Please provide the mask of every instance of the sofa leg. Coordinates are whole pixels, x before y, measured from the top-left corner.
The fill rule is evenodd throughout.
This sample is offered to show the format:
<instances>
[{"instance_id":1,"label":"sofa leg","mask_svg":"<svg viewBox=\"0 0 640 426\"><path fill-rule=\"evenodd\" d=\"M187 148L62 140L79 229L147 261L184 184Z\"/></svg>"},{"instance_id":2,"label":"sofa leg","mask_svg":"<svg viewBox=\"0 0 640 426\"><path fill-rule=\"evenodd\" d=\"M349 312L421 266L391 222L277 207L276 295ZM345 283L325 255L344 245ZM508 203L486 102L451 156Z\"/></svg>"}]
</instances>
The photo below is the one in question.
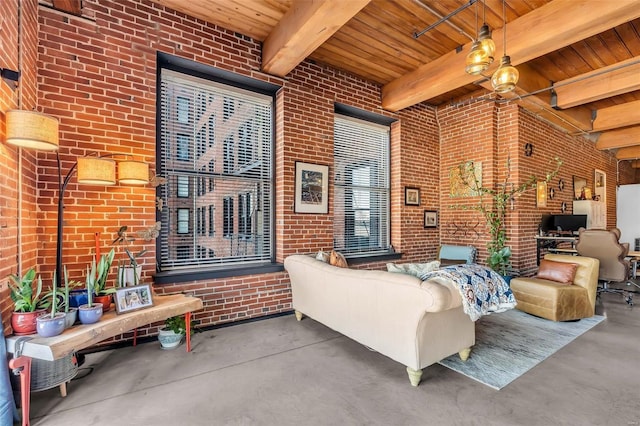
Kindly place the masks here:
<instances>
[{"instance_id":1,"label":"sofa leg","mask_svg":"<svg viewBox=\"0 0 640 426\"><path fill-rule=\"evenodd\" d=\"M295 310L295 316L297 320L297 321L301 321L303 317L303 313L297 310Z\"/></svg>"},{"instance_id":2,"label":"sofa leg","mask_svg":"<svg viewBox=\"0 0 640 426\"><path fill-rule=\"evenodd\" d=\"M466 361L469 357L470 356L471 348L467 348L460 351L459 350L459 355L462 361Z\"/></svg>"},{"instance_id":3,"label":"sofa leg","mask_svg":"<svg viewBox=\"0 0 640 426\"><path fill-rule=\"evenodd\" d=\"M412 386L417 387L420 382L422 374L422 370L415 370L409 367L406 368L406 369Z\"/></svg>"}]
</instances>

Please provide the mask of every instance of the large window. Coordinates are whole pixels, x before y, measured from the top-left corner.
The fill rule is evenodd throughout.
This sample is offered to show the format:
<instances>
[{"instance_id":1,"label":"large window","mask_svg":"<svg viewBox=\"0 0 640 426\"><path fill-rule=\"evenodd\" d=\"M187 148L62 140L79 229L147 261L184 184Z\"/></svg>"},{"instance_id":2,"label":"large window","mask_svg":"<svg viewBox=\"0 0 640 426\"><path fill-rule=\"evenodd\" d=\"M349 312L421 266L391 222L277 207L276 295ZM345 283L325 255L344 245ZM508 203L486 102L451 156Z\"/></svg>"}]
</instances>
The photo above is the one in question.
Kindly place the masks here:
<instances>
[{"instance_id":1,"label":"large window","mask_svg":"<svg viewBox=\"0 0 640 426\"><path fill-rule=\"evenodd\" d=\"M163 200L161 215L162 226L159 241L159 263L162 270L231 265L248 266L272 261L272 232L273 226L272 189L273 101L272 96L221 83L219 78L210 79L179 72L168 65L161 70L159 90L159 121L160 125L159 146L160 162L157 174L167 179L167 184L159 186L159 195Z\"/></svg>"},{"instance_id":2,"label":"large window","mask_svg":"<svg viewBox=\"0 0 640 426\"><path fill-rule=\"evenodd\" d=\"M347 254L358 255L386 253L390 250L389 223L389 199L390 195L389 180L389 127L336 114L334 126L334 157L335 179L334 214L334 248Z\"/></svg>"}]
</instances>

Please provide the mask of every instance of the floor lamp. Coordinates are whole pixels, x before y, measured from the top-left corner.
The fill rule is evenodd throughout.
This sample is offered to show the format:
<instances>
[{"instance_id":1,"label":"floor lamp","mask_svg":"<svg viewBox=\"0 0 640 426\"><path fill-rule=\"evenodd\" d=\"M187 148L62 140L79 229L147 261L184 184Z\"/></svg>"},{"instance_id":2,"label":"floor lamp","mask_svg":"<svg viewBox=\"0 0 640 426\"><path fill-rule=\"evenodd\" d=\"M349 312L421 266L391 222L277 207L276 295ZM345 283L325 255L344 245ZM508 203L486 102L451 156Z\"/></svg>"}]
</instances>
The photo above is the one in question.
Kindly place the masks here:
<instances>
[{"instance_id":1,"label":"floor lamp","mask_svg":"<svg viewBox=\"0 0 640 426\"><path fill-rule=\"evenodd\" d=\"M63 179L60 155L56 152L58 175L58 209L56 243L56 267L55 272L58 281L62 276L62 252L64 201L64 194L67 186L76 171L78 184L101 185L109 186L118 183L129 185L143 185L149 183L149 165L145 162L133 160L130 155L117 153L79 157ZM13 110L6 113L7 143L19 147L48 151L57 151L58 147L58 121L54 117L31 111Z\"/></svg>"}]
</instances>

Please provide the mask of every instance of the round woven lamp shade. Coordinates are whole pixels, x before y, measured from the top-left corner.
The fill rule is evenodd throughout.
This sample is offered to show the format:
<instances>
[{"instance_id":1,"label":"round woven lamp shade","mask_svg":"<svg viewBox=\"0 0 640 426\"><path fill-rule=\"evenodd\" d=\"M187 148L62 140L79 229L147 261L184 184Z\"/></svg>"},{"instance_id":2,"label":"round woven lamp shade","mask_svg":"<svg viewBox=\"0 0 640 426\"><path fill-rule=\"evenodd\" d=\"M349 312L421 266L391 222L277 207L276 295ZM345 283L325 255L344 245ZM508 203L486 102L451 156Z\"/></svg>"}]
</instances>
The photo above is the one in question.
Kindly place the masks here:
<instances>
[{"instance_id":1,"label":"round woven lamp shade","mask_svg":"<svg viewBox=\"0 0 640 426\"><path fill-rule=\"evenodd\" d=\"M20 147L48 151L53 151L57 150L59 145L58 124L58 120L51 116L34 111L18 110L11 110L6 112L6 143Z\"/></svg>"},{"instance_id":2,"label":"round woven lamp shade","mask_svg":"<svg viewBox=\"0 0 640 426\"><path fill-rule=\"evenodd\" d=\"M115 161L111 159L92 157L79 157L77 160L77 179L78 183L86 184L105 185L115 185L116 181Z\"/></svg>"},{"instance_id":3,"label":"round woven lamp shade","mask_svg":"<svg viewBox=\"0 0 640 426\"><path fill-rule=\"evenodd\" d=\"M143 162L130 160L118 161L118 180L120 184L135 185L146 185L149 181L149 165Z\"/></svg>"}]
</instances>

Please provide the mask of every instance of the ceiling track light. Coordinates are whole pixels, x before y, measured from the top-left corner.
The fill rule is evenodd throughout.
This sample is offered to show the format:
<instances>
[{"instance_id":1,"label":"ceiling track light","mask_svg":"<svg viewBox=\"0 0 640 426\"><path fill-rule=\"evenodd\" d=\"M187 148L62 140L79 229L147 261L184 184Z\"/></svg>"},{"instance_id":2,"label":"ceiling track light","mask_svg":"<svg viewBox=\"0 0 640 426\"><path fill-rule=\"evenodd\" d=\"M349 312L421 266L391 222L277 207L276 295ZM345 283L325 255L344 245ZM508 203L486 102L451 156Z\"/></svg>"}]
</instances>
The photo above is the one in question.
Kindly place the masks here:
<instances>
[{"instance_id":1,"label":"ceiling track light","mask_svg":"<svg viewBox=\"0 0 640 426\"><path fill-rule=\"evenodd\" d=\"M519 72L515 67L511 65L510 57L506 53L506 10L505 1L503 0L503 43L504 51L499 68L496 70L491 79L492 86L497 93L507 93L513 91L515 88L519 78Z\"/></svg>"}]
</instances>

